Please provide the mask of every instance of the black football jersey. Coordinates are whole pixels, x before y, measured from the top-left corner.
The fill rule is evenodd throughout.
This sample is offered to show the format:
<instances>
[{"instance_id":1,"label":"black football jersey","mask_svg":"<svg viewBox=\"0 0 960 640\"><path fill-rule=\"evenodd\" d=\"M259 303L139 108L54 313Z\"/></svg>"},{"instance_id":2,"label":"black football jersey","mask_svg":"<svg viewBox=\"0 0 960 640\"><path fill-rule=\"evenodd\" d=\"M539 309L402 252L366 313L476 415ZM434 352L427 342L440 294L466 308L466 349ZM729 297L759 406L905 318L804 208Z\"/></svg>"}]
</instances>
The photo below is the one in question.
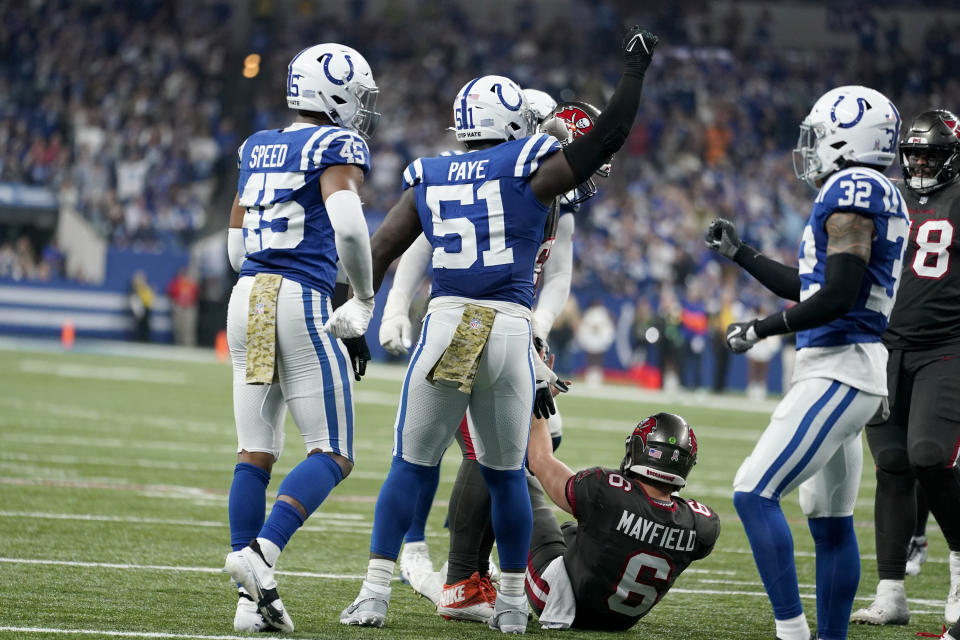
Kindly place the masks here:
<instances>
[{"instance_id":1,"label":"black football jersey","mask_svg":"<svg viewBox=\"0 0 960 640\"><path fill-rule=\"evenodd\" d=\"M578 472L567 482L566 495L577 521L575 535L564 536L567 542L564 561L577 603L574 627L602 630L625 630L633 626L671 587L679 574L693 562L708 555L716 542L720 527L717 514L697 501L674 497L670 504L650 498L639 483L633 482L616 471L597 467Z\"/></svg>"},{"instance_id":2,"label":"black football jersey","mask_svg":"<svg viewBox=\"0 0 960 640\"><path fill-rule=\"evenodd\" d=\"M954 263L960 258L960 181L925 195L916 194L902 184L898 184L908 207L911 225L897 297L883 341L888 348L913 350L960 343L960 265Z\"/></svg>"}]
</instances>

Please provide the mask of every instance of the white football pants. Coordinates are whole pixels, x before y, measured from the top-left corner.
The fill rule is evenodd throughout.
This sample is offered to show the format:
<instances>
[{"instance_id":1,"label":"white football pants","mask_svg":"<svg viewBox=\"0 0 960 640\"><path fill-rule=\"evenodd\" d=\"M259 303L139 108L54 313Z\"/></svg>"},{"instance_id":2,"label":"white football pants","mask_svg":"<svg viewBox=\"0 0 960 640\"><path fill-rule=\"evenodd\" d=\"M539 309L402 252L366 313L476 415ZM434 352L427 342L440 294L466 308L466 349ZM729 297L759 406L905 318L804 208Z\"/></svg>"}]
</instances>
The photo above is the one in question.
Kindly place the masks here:
<instances>
[{"instance_id":1,"label":"white football pants","mask_svg":"<svg viewBox=\"0 0 960 640\"><path fill-rule=\"evenodd\" d=\"M339 454L353 461L353 376L348 354L342 342L324 333L322 329L331 312L330 300L323 294L286 278L282 281L277 299L276 346L279 385L246 385L246 338L249 297L255 278L247 276L239 279L232 292L228 308L227 334L234 372L234 409L238 440L238 451L268 452L279 458L284 442L283 429L284 417L288 406L301 434L307 452L316 449Z\"/></svg>"},{"instance_id":2,"label":"white football pants","mask_svg":"<svg viewBox=\"0 0 960 640\"><path fill-rule=\"evenodd\" d=\"M801 507L808 518L852 516L861 477L863 455L860 435L863 427L876 411L882 396L867 393L828 378L812 378L795 383L774 410L768 426L760 437L751 454L741 465L734 480L734 491L755 493L767 498L778 499L798 487Z\"/></svg>"},{"instance_id":3,"label":"white football pants","mask_svg":"<svg viewBox=\"0 0 960 640\"><path fill-rule=\"evenodd\" d=\"M525 456L534 399L534 379L532 341L529 320L501 313L496 315L486 346L480 358L477 374L470 395L449 384L427 382L426 376L450 343L463 314L461 308L435 310L424 319L423 328L406 373L395 423L394 454L411 463L428 466L436 465L451 442L468 408L471 416L468 426L477 460L486 467L497 470L513 470L522 468Z\"/></svg>"}]
</instances>

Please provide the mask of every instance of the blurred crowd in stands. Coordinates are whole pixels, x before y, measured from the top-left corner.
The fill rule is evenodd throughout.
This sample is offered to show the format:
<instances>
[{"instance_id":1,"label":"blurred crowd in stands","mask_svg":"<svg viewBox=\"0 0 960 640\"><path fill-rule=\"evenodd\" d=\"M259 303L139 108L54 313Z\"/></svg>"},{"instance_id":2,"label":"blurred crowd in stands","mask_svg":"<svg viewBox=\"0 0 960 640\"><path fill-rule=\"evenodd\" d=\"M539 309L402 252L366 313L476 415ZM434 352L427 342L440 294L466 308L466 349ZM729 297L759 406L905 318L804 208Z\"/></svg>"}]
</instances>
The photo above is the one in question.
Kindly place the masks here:
<instances>
[{"instance_id":1,"label":"blurred crowd in stands","mask_svg":"<svg viewBox=\"0 0 960 640\"><path fill-rule=\"evenodd\" d=\"M508 12L489 12L484 22L463 13L456 3L390 3L374 17L363 0L350 1L338 17L324 12L324 3L291 2L292 15L270 10L271 3L253 3L253 25L239 43L229 40L229 3L0 0L0 180L56 186L65 205L77 208L115 245L152 247L191 242L200 229L223 230L229 202L210 208L217 181L235 191L235 151L244 134L291 122L283 91L287 62L302 46L334 40L358 48L371 64L380 89L381 124L371 143L373 169L364 186L365 207L374 225L400 194L400 174L409 161L456 145L449 132L452 96L473 76L496 72L561 99L584 99L602 106L620 73L615 49L625 21L644 23L662 38L647 79L641 109L627 146L613 160L613 173L576 221L574 291L605 293L614 322L623 322L622 303L630 304L635 362L647 360L647 345L658 345L654 359L677 371L678 383L700 387L704 382L686 364L717 344L718 330L731 320L775 309L780 302L704 249L703 231L715 215L735 219L746 241L791 264L814 194L794 177L790 155L802 119L818 96L833 86L856 83L874 87L894 100L905 120L930 107L960 108L949 101L960 94L960 79L950 72L960 64L960 24L934 21L920 44L906 51L897 20L875 18L876 8L904 5L896 1L842 3L843 24L828 24L821 47L787 51L771 42L771 13L762 11L747 18L736 3L699 0L637 4L626 0L561 3L564 10L542 11L537 3L514 3ZM556 328L576 348L577 323L594 297L583 294ZM0 278L18 274L16 238L0 245ZM830 48L830 28L858 34L855 48L844 50ZM256 78L241 78L244 54L262 53Z\"/></svg>"}]
</instances>

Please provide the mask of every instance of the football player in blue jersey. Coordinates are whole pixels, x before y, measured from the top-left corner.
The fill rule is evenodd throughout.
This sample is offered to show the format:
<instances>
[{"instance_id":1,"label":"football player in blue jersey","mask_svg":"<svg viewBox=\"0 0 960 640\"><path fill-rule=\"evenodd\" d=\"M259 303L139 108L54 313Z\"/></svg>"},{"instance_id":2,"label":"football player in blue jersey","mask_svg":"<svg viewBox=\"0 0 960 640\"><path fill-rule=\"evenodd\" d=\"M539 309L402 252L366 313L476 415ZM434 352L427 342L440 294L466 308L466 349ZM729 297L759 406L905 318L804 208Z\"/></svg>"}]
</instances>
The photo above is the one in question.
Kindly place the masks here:
<instances>
[{"instance_id":1,"label":"football player in blue jersey","mask_svg":"<svg viewBox=\"0 0 960 640\"><path fill-rule=\"evenodd\" d=\"M406 534L399 564L401 578L437 606L442 594L445 602L437 610L443 617L486 622L492 614L496 592L490 580L497 574L497 568L489 559L494 537L490 515L489 493L480 471L471 437L468 411L461 424L456 437L464 456L451 494L449 514L450 538L449 565L442 574L434 572L425 540L424 528L437 487L432 484L422 489L411 525ZM565 304L569 294L572 271L574 214L582 202L597 192L592 178L572 191L557 198L549 215L535 265L534 284L539 291L531 322L535 344L544 345L554 320ZM401 257L385 307L380 329L380 340L385 349L397 355L408 353L412 329L409 317L410 300L431 260L432 247L422 234ZM550 134L565 144L589 131L599 117L599 109L584 102L567 102L559 104L543 91L524 88L524 94L539 123L541 132ZM559 413L549 417L550 430L555 442L559 442L561 423ZM610 166L608 162L596 172L601 177L609 176Z\"/></svg>"},{"instance_id":2,"label":"football player in blue jersey","mask_svg":"<svg viewBox=\"0 0 960 640\"><path fill-rule=\"evenodd\" d=\"M654 35L635 26L627 34L622 44L624 70L616 90L592 131L562 148L556 137L535 133L535 118L519 86L504 76L486 76L469 81L453 101L456 137L471 151L465 155L417 159L403 173L404 193L371 239L375 286L379 285L388 265L423 233L433 248L433 286L428 311L404 381L396 420L393 464L377 500L368 571L357 599L340 614L343 623L381 627L386 615L394 566L421 487L432 483L441 457L468 406L473 418L472 440L491 496L493 524L501 563L501 587L489 625L504 632L523 633L528 617L522 586L533 522L523 465L527 436L536 397L541 411L554 409L551 387L560 381L534 354L530 323L535 262L553 200L586 180L624 144L636 114L644 76L657 41Z\"/></svg>"},{"instance_id":3,"label":"football player in blue jersey","mask_svg":"<svg viewBox=\"0 0 960 640\"><path fill-rule=\"evenodd\" d=\"M862 468L861 428L886 398L886 351L881 341L893 306L909 227L905 201L895 186L881 173L895 158L900 118L895 106L879 92L862 86L843 86L824 93L801 124L794 162L796 176L818 191L799 249L799 269L773 261L739 240L733 223L719 218L710 223L706 238L708 246L740 265L775 294L799 304L765 318L729 325L726 342L735 353L742 353L767 336L796 332L797 352L793 384L779 404L754 449L738 470L734 483L734 504L742 521L774 613L779 640L808 640L810 633L799 596L791 533L780 505L780 497L798 487L802 509L807 517L816 550L817 637L822 640L846 639L849 616L859 580L860 560L852 519Z\"/></svg>"},{"instance_id":4,"label":"football player in blue jersey","mask_svg":"<svg viewBox=\"0 0 960 640\"><path fill-rule=\"evenodd\" d=\"M293 623L277 594L274 566L286 543L353 467L353 405L350 357L342 341L363 335L373 310L374 294L369 234L357 191L371 165L366 140L380 117L374 110L378 91L368 64L356 50L329 42L304 49L289 63L286 102L298 115L288 127L254 133L240 146L238 194L232 208L228 244L231 265L241 274L230 298L227 322L234 381L234 409L238 440L238 459L229 496L229 518L233 551L226 556L225 569L240 587L234 626L237 631L293 630ZM303 438L307 456L283 479L268 519L264 522L267 484L284 442L283 421L288 407ZM339 260L355 294L334 312L331 308Z\"/></svg>"}]
</instances>

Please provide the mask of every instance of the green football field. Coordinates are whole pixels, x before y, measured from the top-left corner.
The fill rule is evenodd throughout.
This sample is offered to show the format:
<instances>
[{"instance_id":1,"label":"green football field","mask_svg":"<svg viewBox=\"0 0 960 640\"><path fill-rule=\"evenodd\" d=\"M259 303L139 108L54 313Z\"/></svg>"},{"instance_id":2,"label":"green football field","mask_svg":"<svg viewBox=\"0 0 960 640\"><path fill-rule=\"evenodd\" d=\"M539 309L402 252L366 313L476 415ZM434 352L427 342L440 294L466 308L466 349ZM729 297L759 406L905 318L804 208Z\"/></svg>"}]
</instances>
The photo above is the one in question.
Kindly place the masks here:
<instances>
[{"instance_id":1,"label":"green football field","mask_svg":"<svg viewBox=\"0 0 960 640\"><path fill-rule=\"evenodd\" d=\"M228 549L227 494L236 457L229 367L206 352L79 344L71 353L37 343L0 340L0 617L0 638L94 637L203 638L249 637L232 631L236 594L221 566ZM684 572L668 595L628 634L644 638L773 639L772 614L731 501L732 477L766 422L774 401L750 402L741 396L667 395L609 386L588 390L581 385L560 400L566 430L559 456L574 468L619 464L626 435L639 418L664 409L680 413L696 428L701 456L684 493L713 507L720 515L723 530L713 554ZM493 637L484 625L444 621L406 586L396 581L386 627L376 630L340 626L337 614L355 598L365 566L375 499L389 464L393 422L402 369L373 363L356 392L356 468L291 541L278 565L279 591L296 624L295 638L446 638ZM939 631L948 583L947 550L934 522L930 525L930 557L920 576L906 578L913 616L908 627L852 627L850 638L909 638L919 631ZM855 518L863 557L858 607L869 602L876 584L872 514L874 479L869 453ZM801 592L811 625L815 618L813 545L793 494L783 501L796 541ZM448 542L442 524L459 454L452 449L443 462L438 498L427 526L435 567L442 563ZM274 469L271 491L304 453L294 422L287 418L287 449ZM565 639L594 637L600 634L562 632ZM547 636L533 621L527 635Z\"/></svg>"}]
</instances>

